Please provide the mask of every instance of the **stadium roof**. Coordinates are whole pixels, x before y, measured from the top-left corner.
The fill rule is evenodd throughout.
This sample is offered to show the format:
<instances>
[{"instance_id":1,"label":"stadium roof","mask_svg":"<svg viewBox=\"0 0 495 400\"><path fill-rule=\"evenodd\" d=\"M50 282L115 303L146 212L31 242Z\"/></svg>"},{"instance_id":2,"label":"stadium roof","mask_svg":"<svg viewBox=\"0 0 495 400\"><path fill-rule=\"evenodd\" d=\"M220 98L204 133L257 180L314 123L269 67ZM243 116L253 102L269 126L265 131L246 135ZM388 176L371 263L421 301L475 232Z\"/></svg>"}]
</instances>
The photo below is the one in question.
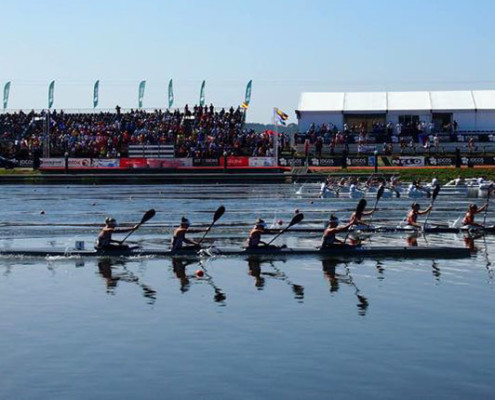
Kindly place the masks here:
<instances>
[{"instance_id":1,"label":"stadium roof","mask_svg":"<svg viewBox=\"0 0 495 400\"><path fill-rule=\"evenodd\" d=\"M302 93L299 102L298 111L305 112L375 112L398 111L429 111L466 110L495 110L495 89L474 91L423 91L401 92L312 92Z\"/></svg>"}]
</instances>

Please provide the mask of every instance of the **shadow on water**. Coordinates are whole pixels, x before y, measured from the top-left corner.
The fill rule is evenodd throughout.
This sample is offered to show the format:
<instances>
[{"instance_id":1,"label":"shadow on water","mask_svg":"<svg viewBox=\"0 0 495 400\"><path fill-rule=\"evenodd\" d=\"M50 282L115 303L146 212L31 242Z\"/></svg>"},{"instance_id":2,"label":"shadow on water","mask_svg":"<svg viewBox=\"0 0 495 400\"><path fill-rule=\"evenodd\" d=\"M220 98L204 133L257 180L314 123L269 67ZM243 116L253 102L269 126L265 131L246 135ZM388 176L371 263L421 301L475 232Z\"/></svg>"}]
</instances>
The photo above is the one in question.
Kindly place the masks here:
<instances>
[{"instance_id":1,"label":"shadow on water","mask_svg":"<svg viewBox=\"0 0 495 400\"><path fill-rule=\"evenodd\" d=\"M247 259L248 263L248 271L249 275L253 276L255 280L255 287L260 290L264 289L265 283L265 277L272 279L276 279L281 280L287 283L291 288L295 298L299 303L303 303L304 299L304 287L301 285L293 283L283 271L276 267L273 260L267 260L263 262L259 258L255 257L251 257ZM269 265L273 271L262 271L261 266L263 263Z\"/></svg>"},{"instance_id":2,"label":"shadow on water","mask_svg":"<svg viewBox=\"0 0 495 400\"><path fill-rule=\"evenodd\" d=\"M156 300L156 291L146 284L142 283L138 277L126 268L126 264L124 260L114 260L107 258L98 259L98 273L105 279L107 291L108 294L114 294L119 282L131 283L139 286L143 290L143 295L147 300L148 304L154 304ZM120 267L120 272L115 272L116 267Z\"/></svg>"},{"instance_id":3,"label":"shadow on water","mask_svg":"<svg viewBox=\"0 0 495 400\"><path fill-rule=\"evenodd\" d=\"M354 289L354 293L358 301L356 305L358 309L358 314L365 317L369 304L368 299L364 296L360 294L360 290L354 282L352 275L351 275L349 267L347 263L344 263L345 274L339 274L336 272L336 268L339 263L338 261L330 259L323 259L322 262L322 267L324 276L328 281L330 285L330 292L334 293L339 291L340 286L340 282L352 286Z\"/></svg>"}]
</instances>

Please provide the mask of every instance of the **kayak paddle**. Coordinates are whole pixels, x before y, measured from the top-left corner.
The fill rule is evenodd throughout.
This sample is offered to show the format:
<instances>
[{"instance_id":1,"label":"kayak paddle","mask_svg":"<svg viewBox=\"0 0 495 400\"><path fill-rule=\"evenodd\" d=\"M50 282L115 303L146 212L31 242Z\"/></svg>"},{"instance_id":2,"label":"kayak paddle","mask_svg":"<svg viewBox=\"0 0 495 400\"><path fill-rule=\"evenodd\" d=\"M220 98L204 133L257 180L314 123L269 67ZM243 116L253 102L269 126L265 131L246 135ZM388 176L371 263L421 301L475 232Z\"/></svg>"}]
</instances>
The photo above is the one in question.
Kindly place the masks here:
<instances>
[{"instance_id":1,"label":"kayak paddle","mask_svg":"<svg viewBox=\"0 0 495 400\"><path fill-rule=\"evenodd\" d=\"M154 209L150 209L144 214L141 220L137 225L135 229L134 229L130 232L128 234L121 242L120 240L120 244L123 244L126 239L136 230L143 224L148 221L154 217L156 213Z\"/></svg>"},{"instance_id":2,"label":"kayak paddle","mask_svg":"<svg viewBox=\"0 0 495 400\"><path fill-rule=\"evenodd\" d=\"M220 219L225 212L225 208L222 204L216 211L213 217L213 221L212 222L205 233L204 233L203 237L199 240L198 245L203 241L209 231L216 222L219 218Z\"/></svg>"},{"instance_id":3,"label":"kayak paddle","mask_svg":"<svg viewBox=\"0 0 495 400\"><path fill-rule=\"evenodd\" d=\"M267 245L268 246L269 245L276 239L281 235L287 231L290 227L299 223L304 219L304 215L301 213L299 213L295 215L294 216L287 227L285 228L274 237Z\"/></svg>"},{"instance_id":4,"label":"kayak paddle","mask_svg":"<svg viewBox=\"0 0 495 400\"><path fill-rule=\"evenodd\" d=\"M440 186L441 185L437 184L434 189L432 195L432 197L430 205L432 208L440 190ZM431 212L431 208L425 219L423 226L423 231L426 227L426 226L429 216Z\"/></svg>"},{"instance_id":5,"label":"kayak paddle","mask_svg":"<svg viewBox=\"0 0 495 400\"><path fill-rule=\"evenodd\" d=\"M483 222L483 228L485 225L487 215L488 207L491 193L493 189L493 184L491 184L488 189L487 196L486 209L485 207Z\"/></svg>"},{"instance_id":6,"label":"kayak paddle","mask_svg":"<svg viewBox=\"0 0 495 400\"><path fill-rule=\"evenodd\" d=\"M374 207L374 211L375 210L379 201L383 195L385 188L385 187L382 183L379 188L377 192L376 199ZM370 218L370 226L374 215L374 213L373 213Z\"/></svg>"}]
</instances>

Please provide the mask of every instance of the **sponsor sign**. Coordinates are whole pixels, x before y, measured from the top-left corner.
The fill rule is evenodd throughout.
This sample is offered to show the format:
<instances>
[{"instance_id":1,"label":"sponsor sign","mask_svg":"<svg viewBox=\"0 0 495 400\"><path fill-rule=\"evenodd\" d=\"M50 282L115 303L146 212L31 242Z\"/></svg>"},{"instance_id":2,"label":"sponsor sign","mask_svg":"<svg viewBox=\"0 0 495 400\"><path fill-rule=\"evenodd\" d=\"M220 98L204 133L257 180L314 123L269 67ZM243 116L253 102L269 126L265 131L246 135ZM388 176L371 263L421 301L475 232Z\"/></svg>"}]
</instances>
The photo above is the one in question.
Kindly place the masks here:
<instances>
[{"instance_id":1,"label":"sponsor sign","mask_svg":"<svg viewBox=\"0 0 495 400\"><path fill-rule=\"evenodd\" d=\"M321 167L340 167L342 164L342 158L324 158L310 157L309 160L309 164L310 166Z\"/></svg>"},{"instance_id":2,"label":"sponsor sign","mask_svg":"<svg viewBox=\"0 0 495 400\"><path fill-rule=\"evenodd\" d=\"M46 168L44 169L55 168L64 168L65 166L65 160L62 158L41 158L40 161L40 168Z\"/></svg>"},{"instance_id":3,"label":"sponsor sign","mask_svg":"<svg viewBox=\"0 0 495 400\"><path fill-rule=\"evenodd\" d=\"M196 167L196 166L209 167L214 167L219 166L219 159L217 158L193 158L192 161L192 165Z\"/></svg>"},{"instance_id":4,"label":"sponsor sign","mask_svg":"<svg viewBox=\"0 0 495 400\"><path fill-rule=\"evenodd\" d=\"M437 157L430 157L426 158L426 164L432 166L450 166L455 165L455 157L439 156Z\"/></svg>"},{"instance_id":5,"label":"sponsor sign","mask_svg":"<svg viewBox=\"0 0 495 400\"><path fill-rule=\"evenodd\" d=\"M348 157L347 160L347 166L368 166L372 164L370 163L369 162L369 158L366 156L362 156L364 157Z\"/></svg>"},{"instance_id":6,"label":"sponsor sign","mask_svg":"<svg viewBox=\"0 0 495 400\"><path fill-rule=\"evenodd\" d=\"M18 160L19 162L19 167L24 168L33 168L33 160Z\"/></svg>"},{"instance_id":7,"label":"sponsor sign","mask_svg":"<svg viewBox=\"0 0 495 400\"><path fill-rule=\"evenodd\" d=\"M275 159L272 157L249 157L249 160L248 165L251 167L271 167L275 165Z\"/></svg>"},{"instance_id":8,"label":"sponsor sign","mask_svg":"<svg viewBox=\"0 0 495 400\"><path fill-rule=\"evenodd\" d=\"M120 166L120 160L118 159L92 159L91 162L91 166L95 168L119 168Z\"/></svg>"},{"instance_id":9,"label":"sponsor sign","mask_svg":"<svg viewBox=\"0 0 495 400\"><path fill-rule=\"evenodd\" d=\"M301 167L305 165L305 158L296 158L286 157L283 157L279 158L279 164L280 166L293 167Z\"/></svg>"},{"instance_id":10,"label":"sponsor sign","mask_svg":"<svg viewBox=\"0 0 495 400\"><path fill-rule=\"evenodd\" d=\"M121 158L120 161L120 167L123 168L130 168L128 169L135 168L144 168L148 167L146 158Z\"/></svg>"},{"instance_id":11,"label":"sponsor sign","mask_svg":"<svg viewBox=\"0 0 495 400\"><path fill-rule=\"evenodd\" d=\"M230 167L245 167L249 166L249 157L243 156L228 156L227 159L227 166ZM224 161L222 156L221 162L220 162L222 166L224 165Z\"/></svg>"},{"instance_id":12,"label":"sponsor sign","mask_svg":"<svg viewBox=\"0 0 495 400\"><path fill-rule=\"evenodd\" d=\"M193 159L191 158L164 159L157 158L147 159L147 165L151 168L170 168L189 167L193 166Z\"/></svg>"},{"instance_id":13,"label":"sponsor sign","mask_svg":"<svg viewBox=\"0 0 495 400\"><path fill-rule=\"evenodd\" d=\"M425 166L425 157L421 156L401 156L399 157L391 157L391 162L392 166L413 167L420 167Z\"/></svg>"},{"instance_id":14,"label":"sponsor sign","mask_svg":"<svg viewBox=\"0 0 495 400\"><path fill-rule=\"evenodd\" d=\"M91 159L89 158L69 158L68 163L69 168L90 168L91 166ZM62 159L63 162L65 166L65 163L63 159Z\"/></svg>"}]
</instances>

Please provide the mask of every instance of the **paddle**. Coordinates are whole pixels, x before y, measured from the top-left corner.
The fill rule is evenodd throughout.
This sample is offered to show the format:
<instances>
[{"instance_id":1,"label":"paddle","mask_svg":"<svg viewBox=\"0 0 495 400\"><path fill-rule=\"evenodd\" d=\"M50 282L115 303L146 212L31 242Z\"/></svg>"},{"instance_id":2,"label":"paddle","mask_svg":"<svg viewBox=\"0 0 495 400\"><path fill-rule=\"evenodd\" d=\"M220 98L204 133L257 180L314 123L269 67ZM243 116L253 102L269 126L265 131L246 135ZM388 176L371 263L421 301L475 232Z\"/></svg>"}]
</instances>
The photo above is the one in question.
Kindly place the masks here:
<instances>
[{"instance_id":1,"label":"paddle","mask_svg":"<svg viewBox=\"0 0 495 400\"><path fill-rule=\"evenodd\" d=\"M377 192L376 199L374 207L375 210L379 201L383 195L385 188L384 184L381 184ZM374 215L374 213L373 213L370 218L370 226Z\"/></svg>"},{"instance_id":2,"label":"paddle","mask_svg":"<svg viewBox=\"0 0 495 400\"><path fill-rule=\"evenodd\" d=\"M432 195L430 206L433 207L433 205L437 197L440 190L440 186L441 185L437 184L434 189ZM423 230L425 229L429 216L431 212L431 208L425 219L423 226Z\"/></svg>"},{"instance_id":3,"label":"paddle","mask_svg":"<svg viewBox=\"0 0 495 400\"><path fill-rule=\"evenodd\" d=\"M304 215L301 213L299 213L295 215L294 216L287 227L285 228L274 237L267 245L268 246L276 239L281 235L286 232L289 228L299 223L304 219Z\"/></svg>"},{"instance_id":4,"label":"paddle","mask_svg":"<svg viewBox=\"0 0 495 400\"><path fill-rule=\"evenodd\" d=\"M358 204L356 208L355 215L361 215L364 210L367 204L366 200L365 199L361 199L358 203ZM350 229L349 229L344 239L344 245L351 231Z\"/></svg>"},{"instance_id":5,"label":"paddle","mask_svg":"<svg viewBox=\"0 0 495 400\"><path fill-rule=\"evenodd\" d=\"M198 245L200 245L206 236L209 231L216 222L217 220L221 218L221 217L225 212L225 208L222 204L216 211L213 217L213 221L212 222L205 233L204 233L203 237L199 240Z\"/></svg>"},{"instance_id":6,"label":"paddle","mask_svg":"<svg viewBox=\"0 0 495 400\"><path fill-rule=\"evenodd\" d=\"M154 209L150 209L144 214L141 220L137 225L135 229L134 229L130 232L128 234L121 242L120 240L120 244L123 244L126 239L136 230L143 224L148 221L154 217L156 213Z\"/></svg>"},{"instance_id":7,"label":"paddle","mask_svg":"<svg viewBox=\"0 0 495 400\"><path fill-rule=\"evenodd\" d=\"M483 222L483 228L485 225L487 214L489 203L491 193L493 189L493 184L489 186L487 194L486 209L485 207Z\"/></svg>"}]
</instances>

